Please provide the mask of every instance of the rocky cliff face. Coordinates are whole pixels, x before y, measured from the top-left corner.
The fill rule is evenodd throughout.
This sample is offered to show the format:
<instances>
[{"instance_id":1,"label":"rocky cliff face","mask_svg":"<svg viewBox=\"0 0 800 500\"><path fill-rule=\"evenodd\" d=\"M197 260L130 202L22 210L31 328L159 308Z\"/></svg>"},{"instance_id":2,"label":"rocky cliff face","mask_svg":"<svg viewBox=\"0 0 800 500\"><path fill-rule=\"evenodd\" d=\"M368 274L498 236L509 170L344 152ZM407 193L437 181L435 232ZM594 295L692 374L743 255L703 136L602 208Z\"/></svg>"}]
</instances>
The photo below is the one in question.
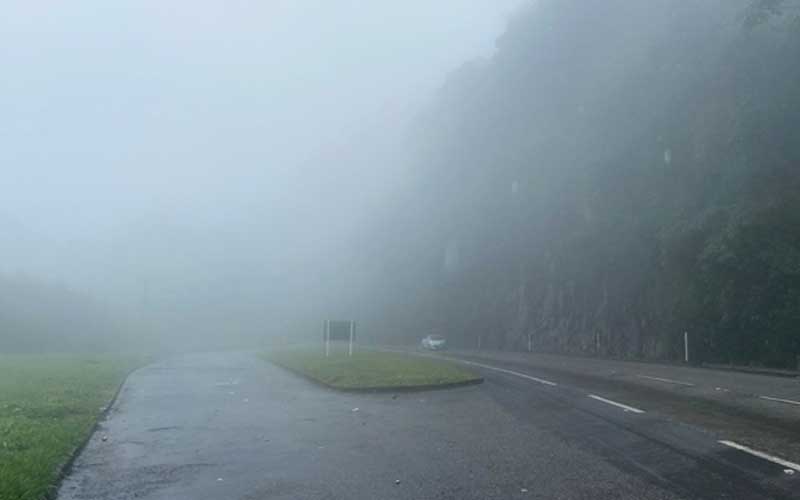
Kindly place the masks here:
<instances>
[{"instance_id":1,"label":"rocky cliff face","mask_svg":"<svg viewBox=\"0 0 800 500\"><path fill-rule=\"evenodd\" d=\"M409 337L431 324L443 325L456 343L525 350L529 334L537 349L621 357L679 359L683 353L683 332L691 332L693 354L707 360L790 365L800 348L800 197L800 86L800 35L767 23L752 31L742 27L740 15L747 2L672 1L542 1L518 17L498 43L498 52L492 60L470 65L455 74L420 125L417 182L381 220L381 227L407 228L399 234L388 230L370 242L368 261L379 264L374 273L386 295L378 294L375 318L404 318L396 335Z\"/></svg>"}]
</instances>

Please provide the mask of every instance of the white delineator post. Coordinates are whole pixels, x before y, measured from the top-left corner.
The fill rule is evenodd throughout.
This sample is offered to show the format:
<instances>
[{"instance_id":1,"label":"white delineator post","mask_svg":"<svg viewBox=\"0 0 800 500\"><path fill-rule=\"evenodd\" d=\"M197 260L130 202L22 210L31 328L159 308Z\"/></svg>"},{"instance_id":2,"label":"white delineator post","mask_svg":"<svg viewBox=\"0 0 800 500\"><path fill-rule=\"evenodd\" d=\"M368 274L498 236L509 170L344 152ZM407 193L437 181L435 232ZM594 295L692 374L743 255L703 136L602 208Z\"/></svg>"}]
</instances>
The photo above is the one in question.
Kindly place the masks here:
<instances>
[{"instance_id":1,"label":"white delineator post","mask_svg":"<svg viewBox=\"0 0 800 500\"><path fill-rule=\"evenodd\" d=\"M528 352L532 352L532 336L529 332L528 337Z\"/></svg>"},{"instance_id":2,"label":"white delineator post","mask_svg":"<svg viewBox=\"0 0 800 500\"><path fill-rule=\"evenodd\" d=\"M329 330L330 330L329 320L325 320L324 325L324 334L325 352L325 356L327 357L329 356L330 346L329 347L330 341L330 334Z\"/></svg>"},{"instance_id":3,"label":"white delineator post","mask_svg":"<svg viewBox=\"0 0 800 500\"><path fill-rule=\"evenodd\" d=\"M688 332L684 332L684 360L687 364L689 361L689 351L688 336Z\"/></svg>"},{"instance_id":4,"label":"white delineator post","mask_svg":"<svg viewBox=\"0 0 800 500\"><path fill-rule=\"evenodd\" d=\"M354 321L350 321L349 336L349 355L351 358L353 353L354 333L355 327L355 323Z\"/></svg>"}]
</instances>

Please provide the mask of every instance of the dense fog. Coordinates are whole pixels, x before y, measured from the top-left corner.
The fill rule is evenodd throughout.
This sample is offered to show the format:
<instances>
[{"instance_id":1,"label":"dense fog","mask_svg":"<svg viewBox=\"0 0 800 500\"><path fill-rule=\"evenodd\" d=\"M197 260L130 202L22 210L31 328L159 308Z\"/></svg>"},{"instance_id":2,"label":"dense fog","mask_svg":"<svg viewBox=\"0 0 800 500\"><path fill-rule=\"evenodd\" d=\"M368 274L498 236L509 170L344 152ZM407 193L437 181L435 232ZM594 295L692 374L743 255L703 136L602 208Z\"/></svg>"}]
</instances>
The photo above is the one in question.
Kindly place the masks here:
<instances>
[{"instance_id":1,"label":"dense fog","mask_svg":"<svg viewBox=\"0 0 800 500\"><path fill-rule=\"evenodd\" d=\"M800 351L800 234L798 90L800 39L799 5L795 0L470 0L378 2L292 0L268 2L134 2L14 5L1 21L0 147L0 348L15 350L137 346L180 348L250 347L317 336L324 317L354 318L365 341L408 344L435 330L455 345L521 350L530 342L542 350L630 358L678 359L687 331L699 360L793 366Z\"/></svg>"},{"instance_id":2,"label":"dense fog","mask_svg":"<svg viewBox=\"0 0 800 500\"><path fill-rule=\"evenodd\" d=\"M322 317L351 314L342 301L359 277L352 261L353 234L403 179L402 144L409 119L419 112L451 70L471 58L488 56L518 1L469 0L384 2L293 0L260 2L17 2L7 6L0 22L1 108L0 137L0 268L2 283L3 338L27 337L21 346L65 347L52 339L72 334L59 319L41 329L41 342L11 319L22 314L19 303L24 295L49 315L54 288L97 302L84 308L109 308L136 324L132 329L170 346L191 341L193 347L247 343L264 336L313 327L316 335Z\"/></svg>"}]
</instances>

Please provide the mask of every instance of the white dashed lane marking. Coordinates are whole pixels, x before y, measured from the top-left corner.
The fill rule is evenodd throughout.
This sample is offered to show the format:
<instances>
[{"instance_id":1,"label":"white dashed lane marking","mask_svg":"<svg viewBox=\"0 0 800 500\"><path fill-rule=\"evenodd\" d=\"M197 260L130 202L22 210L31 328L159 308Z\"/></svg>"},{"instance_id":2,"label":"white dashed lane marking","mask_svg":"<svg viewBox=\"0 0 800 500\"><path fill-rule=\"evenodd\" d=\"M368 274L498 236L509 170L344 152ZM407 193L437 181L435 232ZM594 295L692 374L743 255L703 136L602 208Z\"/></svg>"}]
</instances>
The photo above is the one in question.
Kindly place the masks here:
<instances>
[{"instance_id":1,"label":"white dashed lane marking","mask_svg":"<svg viewBox=\"0 0 800 500\"><path fill-rule=\"evenodd\" d=\"M773 397L767 396L759 396L760 399L777 402L783 403L800 406L800 401L796 401L787 399Z\"/></svg>"},{"instance_id":2,"label":"white dashed lane marking","mask_svg":"<svg viewBox=\"0 0 800 500\"><path fill-rule=\"evenodd\" d=\"M800 472L800 465L750 448L731 441L720 440L719 443L738 450L777 464L785 468L798 472Z\"/></svg>"},{"instance_id":3,"label":"white dashed lane marking","mask_svg":"<svg viewBox=\"0 0 800 500\"><path fill-rule=\"evenodd\" d=\"M672 384L690 387L694 387L696 384L685 382L679 381L671 379L651 376L643 375L637 375L637 377Z\"/></svg>"},{"instance_id":4,"label":"white dashed lane marking","mask_svg":"<svg viewBox=\"0 0 800 500\"><path fill-rule=\"evenodd\" d=\"M612 405L627 411L639 414L645 413L645 411L637 408L620 403L610 400L593 394L589 394L588 397L607 404Z\"/></svg>"}]
</instances>

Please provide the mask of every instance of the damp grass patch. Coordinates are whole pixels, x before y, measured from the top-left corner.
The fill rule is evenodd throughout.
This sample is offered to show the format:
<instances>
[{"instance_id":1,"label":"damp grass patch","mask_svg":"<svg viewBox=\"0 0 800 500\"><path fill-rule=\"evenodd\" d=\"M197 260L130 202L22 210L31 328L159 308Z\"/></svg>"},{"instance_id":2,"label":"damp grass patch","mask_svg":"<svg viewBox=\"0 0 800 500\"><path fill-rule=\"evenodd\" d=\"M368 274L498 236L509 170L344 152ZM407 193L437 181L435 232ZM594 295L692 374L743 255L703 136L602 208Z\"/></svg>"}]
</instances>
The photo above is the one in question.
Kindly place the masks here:
<instances>
[{"instance_id":1,"label":"damp grass patch","mask_svg":"<svg viewBox=\"0 0 800 500\"><path fill-rule=\"evenodd\" d=\"M85 441L126 376L131 370L144 363L145 358L105 355L0 355L0 499L37 500L50 496L58 482L62 469Z\"/></svg>"},{"instance_id":2,"label":"damp grass patch","mask_svg":"<svg viewBox=\"0 0 800 500\"><path fill-rule=\"evenodd\" d=\"M262 354L263 359L329 387L340 390L359 391L400 390L431 389L479 383L483 380L475 373L452 362L406 354L371 351L356 352L351 356L338 354L327 357L320 353L309 351L276 351Z\"/></svg>"}]
</instances>

